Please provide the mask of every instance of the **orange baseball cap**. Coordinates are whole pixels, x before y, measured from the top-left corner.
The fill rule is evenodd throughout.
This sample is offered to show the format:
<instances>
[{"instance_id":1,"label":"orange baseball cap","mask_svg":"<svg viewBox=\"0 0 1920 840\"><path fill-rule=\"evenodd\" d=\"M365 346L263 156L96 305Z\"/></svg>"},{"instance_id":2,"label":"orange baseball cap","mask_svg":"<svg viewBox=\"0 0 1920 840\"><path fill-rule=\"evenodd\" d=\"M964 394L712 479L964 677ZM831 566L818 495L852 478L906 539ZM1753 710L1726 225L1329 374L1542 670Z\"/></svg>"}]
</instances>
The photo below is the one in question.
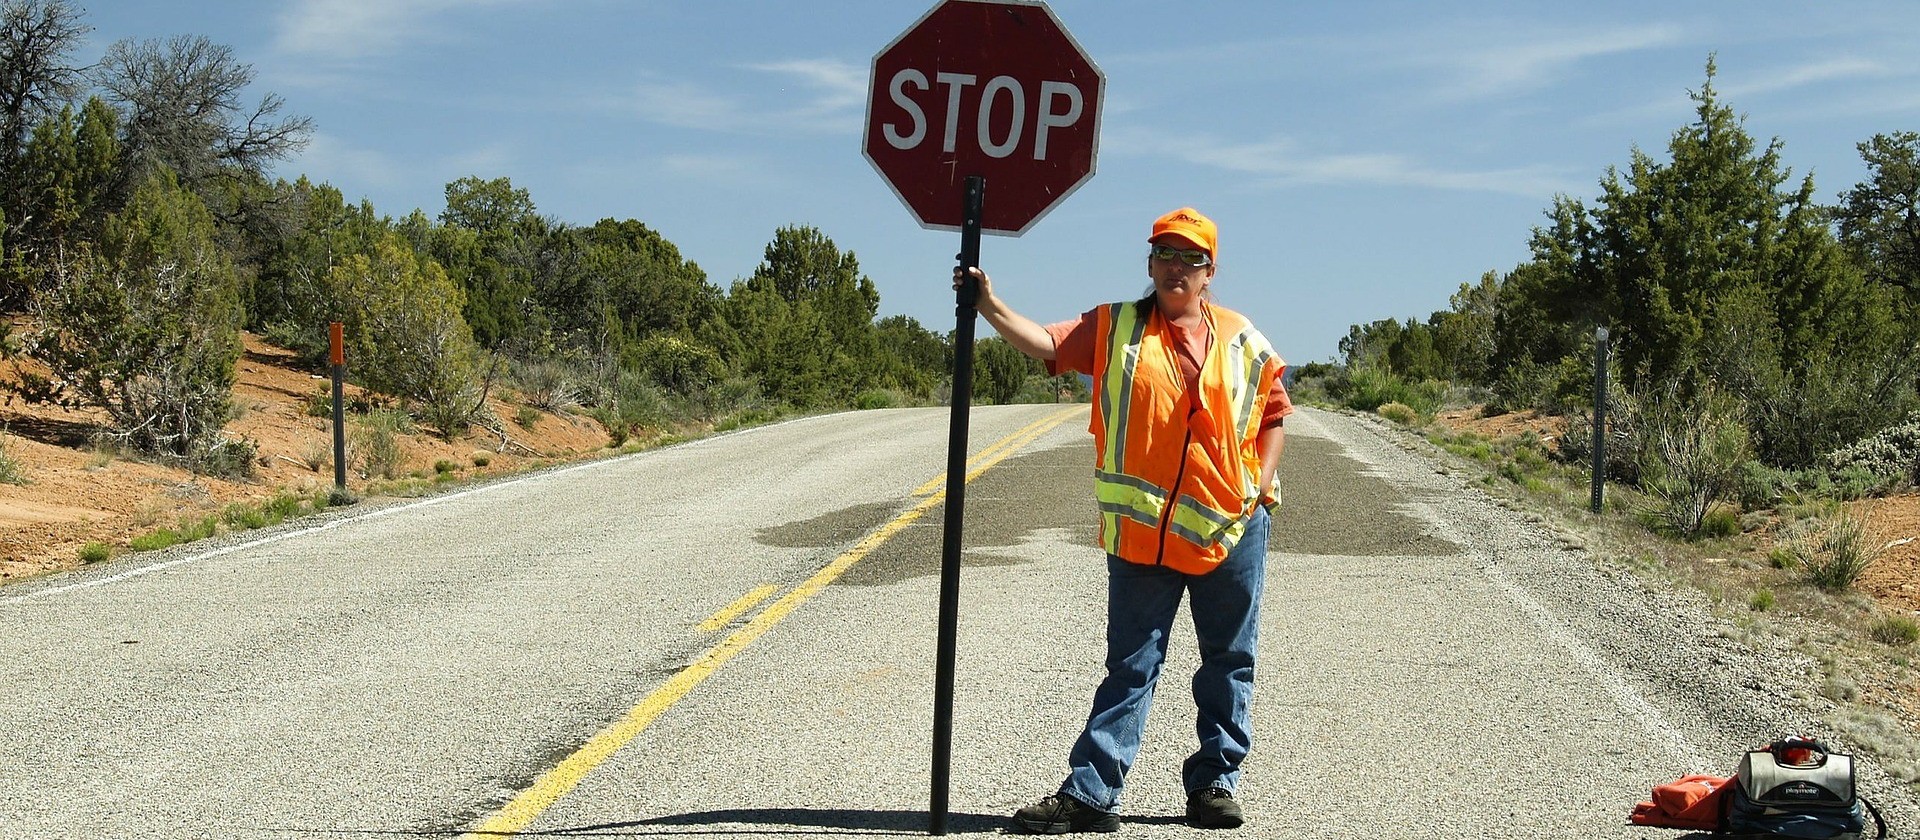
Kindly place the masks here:
<instances>
[{"instance_id":1,"label":"orange baseball cap","mask_svg":"<svg viewBox=\"0 0 1920 840\"><path fill-rule=\"evenodd\" d=\"M1177 235L1204 249L1211 258L1217 259L1217 226L1213 221L1191 207L1184 207L1168 213L1155 220L1149 242L1165 234Z\"/></svg>"}]
</instances>

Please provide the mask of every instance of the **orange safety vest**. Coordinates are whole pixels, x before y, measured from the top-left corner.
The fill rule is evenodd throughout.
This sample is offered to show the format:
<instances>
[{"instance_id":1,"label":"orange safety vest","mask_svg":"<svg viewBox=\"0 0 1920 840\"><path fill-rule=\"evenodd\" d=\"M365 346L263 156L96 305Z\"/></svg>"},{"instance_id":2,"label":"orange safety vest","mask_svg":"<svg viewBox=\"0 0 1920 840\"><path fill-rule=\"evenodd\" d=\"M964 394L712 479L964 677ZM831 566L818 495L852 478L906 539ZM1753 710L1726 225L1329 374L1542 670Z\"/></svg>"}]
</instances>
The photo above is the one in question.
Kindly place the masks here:
<instances>
[{"instance_id":1,"label":"orange safety vest","mask_svg":"<svg viewBox=\"0 0 1920 840\"><path fill-rule=\"evenodd\" d=\"M1187 394L1165 318L1156 308L1143 319L1135 302L1122 302L1099 308L1095 343L1092 430L1097 451L1096 496L1101 516L1101 544L1107 552L1133 563L1164 565L1188 574L1203 574L1217 567L1240 538L1261 494L1258 484L1261 463L1256 443L1268 395L1285 364L1244 315L1206 304L1203 312L1214 337L1200 370L1198 394Z\"/></svg>"}]
</instances>

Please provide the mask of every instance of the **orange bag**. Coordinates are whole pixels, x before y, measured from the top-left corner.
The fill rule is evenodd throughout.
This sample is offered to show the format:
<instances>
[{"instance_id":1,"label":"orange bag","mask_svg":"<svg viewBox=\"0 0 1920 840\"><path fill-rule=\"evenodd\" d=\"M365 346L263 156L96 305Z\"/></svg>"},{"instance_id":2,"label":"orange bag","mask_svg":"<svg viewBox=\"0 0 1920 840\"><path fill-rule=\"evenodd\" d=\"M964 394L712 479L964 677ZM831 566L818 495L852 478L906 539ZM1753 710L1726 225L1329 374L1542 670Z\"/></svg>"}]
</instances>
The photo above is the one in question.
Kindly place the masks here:
<instances>
[{"instance_id":1,"label":"orange bag","mask_svg":"<svg viewBox=\"0 0 1920 840\"><path fill-rule=\"evenodd\" d=\"M1632 824L1662 827L1713 830L1720 828L1722 802L1735 778L1696 774L1652 787L1652 802L1638 803L1628 818Z\"/></svg>"}]
</instances>

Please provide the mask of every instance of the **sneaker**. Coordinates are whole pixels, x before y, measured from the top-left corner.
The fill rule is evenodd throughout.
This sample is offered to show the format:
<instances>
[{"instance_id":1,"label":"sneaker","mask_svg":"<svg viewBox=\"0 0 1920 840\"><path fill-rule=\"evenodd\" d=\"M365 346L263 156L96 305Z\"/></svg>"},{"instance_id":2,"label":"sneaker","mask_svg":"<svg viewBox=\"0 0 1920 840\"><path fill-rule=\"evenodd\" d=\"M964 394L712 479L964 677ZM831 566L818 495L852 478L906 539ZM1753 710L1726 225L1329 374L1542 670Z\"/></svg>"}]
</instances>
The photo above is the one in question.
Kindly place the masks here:
<instances>
[{"instance_id":1,"label":"sneaker","mask_svg":"<svg viewBox=\"0 0 1920 840\"><path fill-rule=\"evenodd\" d=\"M1012 819L1014 826L1028 833L1041 834L1060 834L1072 832L1116 832L1120 824L1116 815L1099 810L1063 793L1056 793L1016 811Z\"/></svg>"},{"instance_id":2,"label":"sneaker","mask_svg":"<svg viewBox=\"0 0 1920 840\"><path fill-rule=\"evenodd\" d=\"M1190 826L1206 829L1230 829L1240 827L1244 821L1244 815L1241 807L1230 791L1219 787L1209 787L1189 795L1186 808L1186 817Z\"/></svg>"}]
</instances>

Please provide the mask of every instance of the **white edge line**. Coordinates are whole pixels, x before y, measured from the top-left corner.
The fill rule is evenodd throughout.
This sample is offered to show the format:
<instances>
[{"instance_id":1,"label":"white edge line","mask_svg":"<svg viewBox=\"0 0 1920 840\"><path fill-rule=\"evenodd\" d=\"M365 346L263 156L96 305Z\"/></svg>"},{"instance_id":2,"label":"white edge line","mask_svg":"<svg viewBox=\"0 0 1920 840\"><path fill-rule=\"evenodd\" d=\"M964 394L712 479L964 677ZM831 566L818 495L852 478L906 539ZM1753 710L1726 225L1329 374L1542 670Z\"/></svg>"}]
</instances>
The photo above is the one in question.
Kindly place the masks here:
<instances>
[{"instance_id":1,"label":"white edge line","mask_svg":"<svg viewBox=\"0 0 1920 840\"><path fill-rule=\"evenodd\" d=\"M1712 772L1713 764L1704 760L1692 741L1595 651L1571 633L1563 622L1505 574L1497 555L1467 548L1475 543L1467 540L1428 503L1410 499L1402 508L1413 508L1444 537L1484 562L1481 571L1507 598L1555 643L1582 665L1601 685L1621 709L1633 717L1655 740L1667 745L1670 752L1693 768L1693 772ZM1385 465L1376 463L1334 435L1328 435L1353 459L1383 471L1388 469ZM1318 429L1325 433L1326 427L1315 422Z\"/></svg>"},{"instance_id":2,"label":"white edge line","mask_svg":"<svg viewBox=\"0 0 1920 840\"><path fill-rule=\"evenodd\" d=\"M331 520L320 524L255 539L171 560L155 563L104 577L36 590L15 596L0 595L0 604L24 602L57 594L104 585L168 569L196 561L214 558L235 552L323 531L344 525L442 503L516 484L608 464L645 453L623 455L512 478L456 492L388 506Z\"/></svg>"}]
</instances>

